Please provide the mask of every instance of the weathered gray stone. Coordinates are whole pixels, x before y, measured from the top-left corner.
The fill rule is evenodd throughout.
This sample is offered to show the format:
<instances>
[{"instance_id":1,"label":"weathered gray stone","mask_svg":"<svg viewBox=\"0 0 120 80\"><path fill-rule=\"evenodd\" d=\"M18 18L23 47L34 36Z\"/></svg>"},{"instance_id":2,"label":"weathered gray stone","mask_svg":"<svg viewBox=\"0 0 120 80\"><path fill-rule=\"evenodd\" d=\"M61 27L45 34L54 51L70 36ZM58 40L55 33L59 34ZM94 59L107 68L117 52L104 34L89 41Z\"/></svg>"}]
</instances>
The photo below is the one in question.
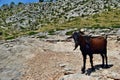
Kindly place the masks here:
<instances>
[{"instance_id":1,"label":"weathered gray stone","mask_svg":"<svg viewBox=\"0 0 120 80\"><path fill-rule=\"evenodd\" d=\"M118 29L119 30L115 33L120 36L120 29Z\"/></svg>"},{"instance_id":2,"label":"weathered gray stone","mask_svg":"<svg viewBox=\"0 0 120 80\"><path fill-rule=\"evenodd\" d=\"M95 79L89 76L85 76L84 74L76 73L74 74L72 74L66 75L58 79L59 80L93 80Z\"/></svg>"}]
</instances>

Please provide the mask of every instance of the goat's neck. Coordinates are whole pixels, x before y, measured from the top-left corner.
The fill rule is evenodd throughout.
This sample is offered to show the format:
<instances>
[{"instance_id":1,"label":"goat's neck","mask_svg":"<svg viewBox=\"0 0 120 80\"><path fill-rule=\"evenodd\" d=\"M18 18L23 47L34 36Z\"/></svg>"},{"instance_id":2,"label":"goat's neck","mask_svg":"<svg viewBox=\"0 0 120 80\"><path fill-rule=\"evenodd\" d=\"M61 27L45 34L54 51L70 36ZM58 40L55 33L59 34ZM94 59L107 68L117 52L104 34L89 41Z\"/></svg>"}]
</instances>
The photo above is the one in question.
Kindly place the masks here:
<instances>
[{"instance_id":1,"label":"goat's neck","mask_svg":"<svg viewBox=\"0 0 120 80\"><path fill-rule=\"evenodd\" d=\"M81 34L80 36L80 41L79 45L82 47L85 47L86 43L84 38Z\"/></svg>"}]
</instances>

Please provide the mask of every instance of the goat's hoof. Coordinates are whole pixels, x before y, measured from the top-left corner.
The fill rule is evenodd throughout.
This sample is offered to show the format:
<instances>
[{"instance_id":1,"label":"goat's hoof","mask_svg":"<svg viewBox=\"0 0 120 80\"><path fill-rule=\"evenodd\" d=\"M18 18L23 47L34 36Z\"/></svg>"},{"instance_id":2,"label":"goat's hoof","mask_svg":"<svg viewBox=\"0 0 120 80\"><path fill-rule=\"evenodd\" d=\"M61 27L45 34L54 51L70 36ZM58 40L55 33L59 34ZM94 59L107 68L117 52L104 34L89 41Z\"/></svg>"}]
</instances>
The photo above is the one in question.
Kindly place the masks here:
<instances>
[{"instance_id":1,"label":"goat's hoof","mask_svg":"<svg viewBox=\"0 0 120 80\"><path fill-rule=\"evenodd\" d=\"M107 66L106 64L105 68L109 68L108 64Z\"/></svg>"},{"instance_id":2,"label":"goat's hoof","mask_svg":"<svg viewBox=\"0 0 120 80\"><path fill-rule=\"evenodd\" d=\"M86 70L82 71L82 74L86 73L85 72L85 71Z\"/></svg>"},{"instance_id":3,"label":"goat's hoof","mask_svg":"<svg viewBox=\"0 0 120 80\"><path fill-rule=\"evenodd\" d=\"M92 71L95 71L95 69L96 68L92 67Z\"/></svg>"},{"instance_id":4,"label":"goat's hoof","mask_svg":"<svg viewBox=\"0 0 120 80\"><path fill-rule=\"evenodd\" d=\"M83 75L85 73L85 69L83 68L81 70Z\"/></svg>"},{"instance_id":5,"label":"goat's hoof","mask_svg":"<svg viewBox=\"0 0 120 80\"><path fill-rule=\"evenodd\" d=\"M103 68L105 68L105 66L103 65L100 66Z\"/></svg>"}]
</instances>

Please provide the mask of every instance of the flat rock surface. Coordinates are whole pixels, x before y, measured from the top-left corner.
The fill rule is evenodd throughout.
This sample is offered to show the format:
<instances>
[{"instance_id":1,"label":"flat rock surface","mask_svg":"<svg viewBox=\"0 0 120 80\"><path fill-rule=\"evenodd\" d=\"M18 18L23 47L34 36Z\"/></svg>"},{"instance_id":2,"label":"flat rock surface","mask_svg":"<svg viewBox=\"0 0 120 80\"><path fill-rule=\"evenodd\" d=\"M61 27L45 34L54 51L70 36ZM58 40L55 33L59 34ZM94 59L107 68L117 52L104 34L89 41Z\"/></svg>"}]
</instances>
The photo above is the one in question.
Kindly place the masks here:
<instances>
[{"instance_id":1,"label":"flat rock surface","mask_svg":"<svg viewBox=\"0 0 120 80\"><path fill-rule=\"evenodd\" d=\"M109 68L103 69L101 67L102 60L100 55L95 54L93 58L95 68L95 72L91 71L91 65L90 67L89 57L87 57L86 67L86 71L85 74L81 74L81 68L83 63L82 60L82 56L80 51L79 48L75 51L73 51L74 47L74 44L72 40L70 41L63 41L61 40L57 42L56 41L54 42L42 40L35 38L23 37L12 41L8 41L0 44L0 80L84 80L82 79L87 80L119 80L120 78L120 45L119 47L120 43L118 42L115 41L117 40L108 39L108 48L107 46L108 52L108 58ZM65 38L63 35L62 39L64 40ZM59 39L59 37L56 38Z\"/></svg>"}]
</instances>

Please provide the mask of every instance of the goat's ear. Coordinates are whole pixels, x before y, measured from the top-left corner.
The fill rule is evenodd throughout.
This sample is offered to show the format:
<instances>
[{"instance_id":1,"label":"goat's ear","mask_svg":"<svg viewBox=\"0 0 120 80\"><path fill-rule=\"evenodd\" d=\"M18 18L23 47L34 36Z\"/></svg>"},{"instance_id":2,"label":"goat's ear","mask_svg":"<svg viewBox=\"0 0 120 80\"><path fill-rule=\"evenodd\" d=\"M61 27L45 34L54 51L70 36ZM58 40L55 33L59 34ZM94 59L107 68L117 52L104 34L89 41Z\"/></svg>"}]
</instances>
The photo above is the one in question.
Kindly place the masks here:
<instances>
[{"instance_id":1,"label":"goat's ear","mask_svg":"<svg viewBox=\"0 0 120 80\"><path fill-rule=\"evenodd\" d=\"M73 37L71 36L69 37L67 37L67 39L71 39Z\"/></svg>"}]
</instances>

